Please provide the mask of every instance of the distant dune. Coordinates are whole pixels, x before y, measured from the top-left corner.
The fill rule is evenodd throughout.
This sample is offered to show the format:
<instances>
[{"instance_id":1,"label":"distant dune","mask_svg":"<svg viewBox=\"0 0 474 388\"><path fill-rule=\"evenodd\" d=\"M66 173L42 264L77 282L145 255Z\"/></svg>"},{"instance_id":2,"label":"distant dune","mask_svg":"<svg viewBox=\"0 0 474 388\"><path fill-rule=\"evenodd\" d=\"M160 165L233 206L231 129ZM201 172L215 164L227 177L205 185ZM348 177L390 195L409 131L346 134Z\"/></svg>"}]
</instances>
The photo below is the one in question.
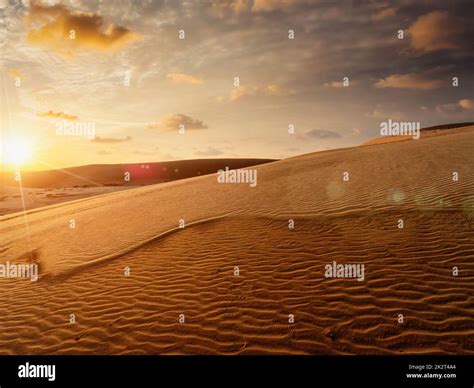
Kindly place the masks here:
<instances>
[{"instance_id":1,"label":"distant dune","mask_svg":"<svg viewBox=\"0 0 474 388\"><path fill-rule=\"evenodd\" d=\"M91 165L54 170L27 172L22 172L23 198L21 194L20 187L13 172L0 172L0 215L23 211L23 204L27 210L113 192L140 186L161 183L216 173L220 169L230 168L234 169L263 164L274 161L269 159L199 159L197 160L188 160L153 163Z\"/></svg>"},{"instance_id":2,"label":"distant dune","mask_svg":"<svg viewBox=\"0 0 474 388\"><path fill-rule=\"evenodd\" d=\"M227 166L233 169L257 165L274 161L269 159L199 159L195 160L188 160L161 162L125 164L111 164L89 165L55 170L28 172L22 172L22 179L23 187L35 188L93 187L98 186L134 186L159 183L216 173L218 169L223 169ZM17 186L13 174L9 173L0 176L5 186ZM125 175L128 171L130 179L125 181Z\"/></svg>"},{"instance_id":3,"label":"distant dune","mask_svg":"<svg viewBox=\"0 0 474 388\"><path fill-rule=\"evenodd\" d=\"M473 126L474 122L465 122L461 123L457 123L440 125L424 128L421 128L421 137L425 137L436 136L442 134L449 134L450 130L454 130L458 128L469 127ZM406 140L413 140L412 136L382 136L371 140L362 144L362 146L381 144L390 142ZM459 133L459 130L455 131ZM468 128L465 130L469 130Z\"/></svg>"},{"instance_id":4,"label":"distant dune","mask_svg":"<svg viewBox=\"0 0 474 388\"><path fill-rule=\"evenodd\" d=\"M37 262L40 266L40 278L36 284L26 280L0 279L3 301L0 305L0 354L383 354L474 354L474 171L473 167L474 126L448 130L442 135L427 136L415 141L404 141L309 154L257 166L258 182L256 188L244 183L218 183L216 174L141 187L33 210L26 215L18 213L0 217L0 251L4 260ZM351 278L326 278L325 267L333 262L365 265L364 281ZM76 323L69 323L73 313Z\"/></svg>"}]
</instances>

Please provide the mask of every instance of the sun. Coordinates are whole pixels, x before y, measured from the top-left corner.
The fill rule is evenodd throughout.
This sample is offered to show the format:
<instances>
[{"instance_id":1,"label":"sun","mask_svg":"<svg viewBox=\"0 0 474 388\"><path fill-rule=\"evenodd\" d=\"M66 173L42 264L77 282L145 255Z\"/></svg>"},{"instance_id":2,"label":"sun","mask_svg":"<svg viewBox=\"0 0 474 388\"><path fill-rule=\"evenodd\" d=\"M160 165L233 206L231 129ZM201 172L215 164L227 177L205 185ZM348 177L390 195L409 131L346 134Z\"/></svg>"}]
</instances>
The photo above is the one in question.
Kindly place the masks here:
<instances>
[{"instance_id":1,"label":"sun","mask_svg":"<svg viewBox=\"0 0 474 388\"><path fill-rule=\"evenodd\" d=\"M21 166L25 164L31 160L33 155L33 143L32 139L20 136L14 136L2 140L1 147L1 151L3 162L9 164L13 164L17 166Z\"/></svg>"}]
</instances>

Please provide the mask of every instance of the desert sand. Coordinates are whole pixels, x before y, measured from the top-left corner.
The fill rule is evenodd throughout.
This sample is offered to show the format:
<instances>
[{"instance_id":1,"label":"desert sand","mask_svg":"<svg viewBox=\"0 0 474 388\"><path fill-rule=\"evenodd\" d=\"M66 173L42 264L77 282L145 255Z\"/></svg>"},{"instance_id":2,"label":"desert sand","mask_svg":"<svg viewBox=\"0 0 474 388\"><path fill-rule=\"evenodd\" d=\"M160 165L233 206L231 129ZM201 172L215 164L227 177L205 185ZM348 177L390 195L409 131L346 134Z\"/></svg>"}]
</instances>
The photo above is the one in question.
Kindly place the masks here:
<instances>
[{"instance_id":1,"label":"desert sand","mask_svg":"<svg viewBox=\"0 0 474 388\"><path fill-rule=\"evenodd\" d=\"M0 250L3 260L38 262L41 274L37 283L26 279L0 279L0 354L426 354L474 354L474 133L473 125L410 141L400 141L309 154L257 166L259 185L217 183L216 174L130 189L0 217ZM324 277L324 266L332 262L365 264L365 280ZM295 221L294 230L288 227L290 218ZM453 276L453 267L459 267L459 276ZM453 182L453 172L458 172L459 180ZM186 223L184 228L179 227L180 218ZM396 227L401 218L405 228ZM289 323L289 314L294 315L294 323ZM342 180L346 171L350 180Z\"/></svg>"}]
</instances>

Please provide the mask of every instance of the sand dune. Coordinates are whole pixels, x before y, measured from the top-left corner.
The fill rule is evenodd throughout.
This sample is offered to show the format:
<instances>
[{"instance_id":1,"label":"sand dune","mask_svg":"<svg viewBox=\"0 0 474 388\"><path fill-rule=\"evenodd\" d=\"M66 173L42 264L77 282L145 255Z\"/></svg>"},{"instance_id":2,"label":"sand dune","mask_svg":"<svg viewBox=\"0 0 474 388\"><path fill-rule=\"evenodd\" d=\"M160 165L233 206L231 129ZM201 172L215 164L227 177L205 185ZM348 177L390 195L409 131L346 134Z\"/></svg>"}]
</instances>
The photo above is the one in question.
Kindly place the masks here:
<instances>
[{"instance_id":1,"label":"sand dune","mask_svg":"<svg viewBox=\"0 0 474 388\"><path fill-rule=\"evenodd\" d=\"M40 263L40 278L35 284L25 279L0 279L0 288L5 296L0 303L0 354L146 353L237 354L256 353L325 354L474 353L474 171L472 167L474 144L474 127L465 127L407 142L397 142L310 154L258 166L258 185L217 183L216 174L132 189L0 217L0 250L5 261L33 260ZM332 262L365 264L365 280L325 278L324 266ZM295 220L295 229L288 229L288 219ZM404 219L404 229L397 229L397 220ZM76 323L69 323L70 313L76 314ZM397 323L398 314L404 314L404 323ZM459 267L459 276L451 274L454 266ZM288 323L289 313L295 316L295 323ZM452 173L457 172L460 180L453 182ZM130 276L124 276L124 267L130 267ZM184 314L185 323L178 323L179 314ZM184 219L186 227L179 228L179 219ZM349 181L342 180L344 172L349 173ZM69 226L72 218L77 225L73 230Z\"/></svg>"}]
</instances>

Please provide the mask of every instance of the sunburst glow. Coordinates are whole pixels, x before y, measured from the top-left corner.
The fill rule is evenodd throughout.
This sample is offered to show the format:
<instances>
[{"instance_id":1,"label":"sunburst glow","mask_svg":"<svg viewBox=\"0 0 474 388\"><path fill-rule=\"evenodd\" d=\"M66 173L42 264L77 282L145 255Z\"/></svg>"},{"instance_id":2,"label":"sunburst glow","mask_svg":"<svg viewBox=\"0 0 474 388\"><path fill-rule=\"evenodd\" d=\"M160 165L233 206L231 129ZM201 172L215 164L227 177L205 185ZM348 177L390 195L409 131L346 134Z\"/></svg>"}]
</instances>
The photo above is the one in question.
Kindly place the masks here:
<instances>
[{"instance_id":1,"label":"sunburst glow","mask_svg":"<svg viewBox=\"0 0 474 388\"><path fill-rule=\"evenodd\" d=\"M4 139L3 138L1 150L3 162L8 164L23 165L27 163L32 160L33 152L33 139L21 136L16 136Z\"/></svg>"}]
</instances>

